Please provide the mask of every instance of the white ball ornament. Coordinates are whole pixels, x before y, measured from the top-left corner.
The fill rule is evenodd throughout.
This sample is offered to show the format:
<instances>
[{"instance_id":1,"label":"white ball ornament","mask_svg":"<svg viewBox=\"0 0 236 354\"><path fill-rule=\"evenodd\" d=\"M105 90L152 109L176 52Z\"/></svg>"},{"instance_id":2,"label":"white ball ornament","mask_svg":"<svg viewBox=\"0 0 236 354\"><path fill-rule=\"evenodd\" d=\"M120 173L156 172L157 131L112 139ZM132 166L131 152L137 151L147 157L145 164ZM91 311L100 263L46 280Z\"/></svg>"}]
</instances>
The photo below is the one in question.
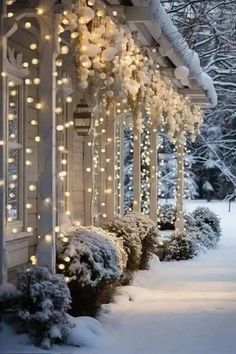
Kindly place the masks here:
<instances>
[{"instance_id":1,"label":"white ball ornament","mask_svg":"<svg viewBox=\"0 0 236 354\"><path fill-rule=\"evenodd\" d=\"M87 68L89 69L92 65L92 64L88 56L84 55L83 54L80 58L80 60L82 67Z\"/></svg>"},{"instance_id":2,"label":"white ball ornament","mask_svg":"<svg viewBox=\"0 0 236 354\"><path fill-rule=\"evenodd\" d=\"M114 78L113 77L109 77L107 80L108 85L110 85L114 83Z\"/></svg>"},{"instance_id":3,"label":"white ball ornament","mask_svg":"<svg viewBox=\"0 0 236 354\"><path fill-rule=\"evenodd\" d=\"M102 73L100 73L99 77L101 78L99 79L105 80L106 79L106 75L103 71Z\"/></svg>"},{"instance_id":4,"label":"white ball ornament","mask_svg":"<svg viewBox=\"0 0 236 354\"><path fill-rule=\"evenodd\" d=\"M88 24L90 21L94 19L95 15L95 14L94 10L89 7L84 6L79 9L78 15L79 19L79 23L85 25L83 24Z\"/></svg>"},{"instance_id":5,"label":"white ball ornament","mask_svg":"<svg viewBox=\"0 0 236 354\"><path fill-rule=\"evenodd\" d=\"M95 71L93 70L89 70L88 75L89 73L89 76L93 77L95 75Z\"/></svg>"},{"instance_id":6,"label":"white ball ornament","mask_svg":"<svg viewBox=\"0 0 236 354\"><path fill-rule=\"evenodd\" d=\"M185 66L180 66L176 68L175 71L175 77L180 80L182 80L186 79L189 75L189 69Z\"/></svg>"},{"instance_id":7,"label":"white ball ornament","mask_svg":"<svg viewBox=\"0 0 236 354\"><path fill-rule=\"evenodd\" d=\"M85 89L89 88L88 87L88 82L86 81L81 81L79 84L80 88Z\"/></svg>"},{"instance_id":8,"label":"white ball ornament","mask_svg":"<svg viewBox=\"0 0 236 354\"><path fill-rule=\"evenodd\" d=\"M112 90L108 90L107 92L106 90L106 95L111 98L114 96L114 92Z\"/></svg>"},{"instance_id":9,"label":"white ball ornament","mask_svg":"<svg viewBox=\"0 0 236 354\"><path fill-rule=\"evenodd\" d=\"M114 47L109 47L103 50L101 55L102 59L104 62L108 62L112 61L117 53L117 49Z\"/></svg>"},{"instance_id":10,"label":"white ball ornament","mask_svg":"<svg viewBox=\"0 0 236 354\"><path fill-rule=\"evenodd\" d=\"M98 46L94 44L89 44L87 48L86 54L90 57L95 57L97 55L101 52L101 48Z\"/></svg>"},{"instance_id":11,"label":"white ball ornament","mask_svg":"<svg viewBox=\"0 0 236 354\"><path fill-rule=\"evenodd\" d=\"M81 78L84 80L87 80L89 73L88 69L86 68L82 68L80 71Z\"/></svg>"}]
</instances>

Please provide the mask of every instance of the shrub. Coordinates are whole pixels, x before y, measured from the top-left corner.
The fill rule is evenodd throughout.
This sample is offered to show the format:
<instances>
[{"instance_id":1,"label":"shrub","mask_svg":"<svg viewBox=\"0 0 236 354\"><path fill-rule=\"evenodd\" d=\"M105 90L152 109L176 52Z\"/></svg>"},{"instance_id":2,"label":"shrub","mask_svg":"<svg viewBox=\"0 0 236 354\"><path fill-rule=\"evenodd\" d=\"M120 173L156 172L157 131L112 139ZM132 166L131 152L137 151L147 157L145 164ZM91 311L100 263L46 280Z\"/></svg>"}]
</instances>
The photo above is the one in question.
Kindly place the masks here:
<instances>
[{"instance_id":1,"label":"shrub","mask_svg":"<svg viewBox=\"0 0 236 354\"><path fill-rule=\"evenodd\" d=\"M158 210L158 228L161 230L173 230L175 229L176 213L176 207L170 204L162 204Z\"/></svg>"},{"instance_id":2,"label":"shrub","mask_svg":"<svg viewBox=\"0 0 236 354\"><path fill-rule=\"evenodd\" d=\"M27 331L37 344L41 344L43 348L49 348L51 344L58 341L62 341L69 331L70 326L67 318L66 313L70 306L70 295L68 287L62 276L50 273L48 269L44 267L38 267L34 266L18 274L17 287L21 294L21 300L20 309L17 314L23 327Z\"/></svg>"},{"instance_id":3,"label":"shrub","mask_svg":"<svg viewBox=\"0 0 236 354\"><path fill-rule=\"evenodd\" d=\"M192 213L185 212L184 215L184 222L186 230L189 230L194 228L194 229L198 227L197 224L196 220L195 219L192 214Z\"/></svg>"},{"instance_id":4,"label":"shrub","mask_svg":"<svg viewBox=\"0 0 236 354\"><path fill-rule=\"evenodd\" d=\"M207 224L201 223L203 224L199 224L199 229L202 235L202 244L208 249L214 248L216 247L218 242L218 238L217 236L211 227Z\"/></svg>"},{"instance_id":5,"label":"shrub","mask_svg":"<svg viewBox=\"0 0 236 354\"><path fill-rule=\"evenodd\" d=\"M90 227L80 227L82 228L72 229L65 233L60 235L60 239L58 243L58 269L62 272L69 282L68 284L71 291L72 299L72 314L77 315L95 315L100 307L101 304L109 302L119 281L123 274L127 261L127 256L123 248L122 241L113 234L106 231L100 228Z\"/></svg>"},{"instance_id":6,"label":"shrub","mask_svg":"<svg viewBox=\"0 0 236 354\"><path fill-rule=\"evenodd\" d=\"M154 222L148 217L139 213L134 212L127 214L120 219L124 222L135 229L141 241L142 245L142 253L139 268L140 269L144 270L149 268L149 264L150 258L152 253L155 253L158 245L158 231L156 226Z\"/></svg>"},{"instance_id":7,"label":"shrub","mask_svg":"<svg viewBox=\"0 0 236 354\"><path fill-rule=\"evenodd\" d=\"M195 209L192 214L193 218L195 219L197 223L204 223L210 226L216 235L216 237L217 241L218 241L221 235L220 219L219 218L216 213L215 213L208 208L206 207L199 207Z\"/></svg>"},{"instance_id":8,"label":"shrub","mask_svg":"<svg viewBox=\"0 0 236 354\"><path fill-rule=\"evenodd\" d=\"M134 271L138 270L141 258L142 252L142 244L139 236L136 230L129 225L121 219L115 219L115 220L104 225L104 228L110 232L114 233L117 237L122 239L123 243L124 249L127 255L127 265L125 270L124 275L121 281L122 284L125 285L129 284L132 280Z\"/></svg>"},{"instance_id":9,"label":"shrub","mask_svg":"<svg viewBox=\"0 0 236 354\"><path fill-rule=\"evenodd\" d=\"M16 289L14 285L10 284L5 284L1 286L0 287L0 323L2 319L2 315L3 315L9 312L15 311L15 310L19 305L20 294Z\"/></svg>"},{"instance_id":10,"label":"shrub","mask_svg":"<svg viewBox=\"0 0 236 354\"><path fill-rule=\"evenodd\" d=\"M166 253L165 260L167 261L174 260L178 260L176 261L191 259L198 254L199 248L195 239L195 238L190 236L187 232L185 232L181 233L173 234L171 240L167 243L166 248Z\"/></svg>"}]
</instances>

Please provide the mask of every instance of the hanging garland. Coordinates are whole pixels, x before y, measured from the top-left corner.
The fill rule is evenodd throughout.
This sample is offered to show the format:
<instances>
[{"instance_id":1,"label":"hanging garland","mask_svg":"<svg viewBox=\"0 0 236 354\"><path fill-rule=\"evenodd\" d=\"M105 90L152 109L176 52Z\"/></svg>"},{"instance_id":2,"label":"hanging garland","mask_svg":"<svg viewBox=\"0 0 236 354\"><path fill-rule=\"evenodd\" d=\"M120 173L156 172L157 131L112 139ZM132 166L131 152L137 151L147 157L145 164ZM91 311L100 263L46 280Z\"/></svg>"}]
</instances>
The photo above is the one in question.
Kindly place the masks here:
<instances>
[{"instance_id":1,"label":"hanging garland","mask_svg":"<svg viewBox=\"0 0 236 354\"><path fill-rule=\"evenodd\" d=\"M163 76L160 72L158 63L154 60L150 49L139 47L137 35L131 32L128 26L116 22L116 18L109 15L109 9L100 4L95 4L93 0L89 0L88 4L84 1L79 1L73 9L73 13L63 15L70 20L72 31L71 36L75 49L75 56L80 87L84 90L92 87L104 97L112 100L125 102L131 110L135 128L142 132L143 126L143 119L145 111L149 113L155 126L163 125L167 131L171 140L176 142L183 129L194 139L202 122L201 109L192 106L190 101L177 91L170 80ZM187 79L189 73L187 68L178 67L175 74Z\"/></svg>"}]
</instances>

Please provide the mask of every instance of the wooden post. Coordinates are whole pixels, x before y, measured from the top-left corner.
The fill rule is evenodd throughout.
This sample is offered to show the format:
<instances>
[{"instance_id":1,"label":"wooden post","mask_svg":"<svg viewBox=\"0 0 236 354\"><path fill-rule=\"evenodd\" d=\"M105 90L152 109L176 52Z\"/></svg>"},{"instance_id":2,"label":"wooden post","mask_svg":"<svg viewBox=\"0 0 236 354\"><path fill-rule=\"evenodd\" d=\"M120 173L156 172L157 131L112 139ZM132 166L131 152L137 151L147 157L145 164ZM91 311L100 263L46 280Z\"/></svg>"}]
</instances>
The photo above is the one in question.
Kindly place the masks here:
<instances>
[{"instance_id":1,"label":"wooden post","mask_svg":"<svg viewBox=\"0 0 236 354\"><path fill-rule=\"evenodd\" d=\"M156 224L157 220L157 130L152 125L150 133L150 217Z\"/></svg>"},{"instance_id":2,"label":"wooden post","mask_svg":"<svg viewBox=\"0 0 236 354\"><path fill-rule=\"evenodd\" d=\"M140 158L141 150L141 135L140 131L136 128L134 126L134 130L133 151L133 201L133 210L137 212L141 212L141 156Z\"/></svg>"},{"instance_id":3,"label":"wooden post","mask_svg":"<svg viewBox=\"0 0 236 354\"><path fill-rule=\"evenodd\" d=\"M183 232L184 228L184 220L183 209L184 189L184 146L181 142L177 142L177 192L177 203L176 207L177 213L177 217L175 225L175 231L181 233Z\"/></svg>"},{"instance_id":4,"label":"wooden post","mask_svg":"<svg viewBox=\"0 0 236 354\"><path fill-rule=\"evenodd\" d=\"M115 119L116 115L116 105L112 104L110 108L111 114L107 117L106 136L106 188L105 192L106 196L106 210L107 220L113 220L116 212L115 207L116 204L115 199L118 192L115 188L115 145L116 127L116 123Z\"/></svg>"},{"instance_id":5,"label":"wooden post","mask_svg":"<svg viewBox=\"0 0 236 354\"><path fill-rule=\"evenodd\" d=\"M39 90L39 98L42 105L39 116L39 134L40 138L39 149L39 177L38 200L38 210L39 214L38 229L39 240L38 241L37 256L38 264L42 266L47 266L51 271L55 271L56 259L56 238L55 234L56 216L56 185L57 181L56 168L56 119L55 115L56 101L56 82L53 74L56 70L55 62L57 54L56 34L57 30L56 22L57 18L51 9L53 2L49 1L42 1L44 10L47 15L47 26L41 26L41 47L40 52L41 56L40 69L40 78L41 82ZM51 37L45 39L46 35Z\"/></svg>"},{"instance_id":6,"label":"wooden post","mask_svg":"<svg viewBox=\"0 0 236 354\"><path fill-rule=\"evenodd\" d=\"M6 168L7 164L6 147L7 136L6 133L6 101L7 103L6 94L6 78L4 75L4 59L6 56L7 46L6 39L4 36L4 16L6 13L6 8L5 1L1 1L0 4L0 74L1 72L0 81L0 139L1 143L0 148L0 285L4 283L7 277L6 275L7 271L6 267L5 250L6 219Z\"/></svg>"}]
</instances>

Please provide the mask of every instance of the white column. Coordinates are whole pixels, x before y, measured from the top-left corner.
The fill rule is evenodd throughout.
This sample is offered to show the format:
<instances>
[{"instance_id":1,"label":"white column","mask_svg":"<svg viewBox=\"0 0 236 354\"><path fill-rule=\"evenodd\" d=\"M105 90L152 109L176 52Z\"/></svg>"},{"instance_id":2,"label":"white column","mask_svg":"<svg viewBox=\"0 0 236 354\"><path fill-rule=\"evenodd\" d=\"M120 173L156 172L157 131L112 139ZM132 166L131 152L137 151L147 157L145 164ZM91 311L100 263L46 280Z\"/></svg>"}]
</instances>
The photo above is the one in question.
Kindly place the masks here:
<instances>
[{"instance_id":1,"label":"white column","mask_svg":"<svg viewBox=\"0 0 236 354\"><path fill-rule=\"evenodd\" d=\"M39 265L47 266L51 271L55 271L56 257L56 238L55 234L56 216L56 185L57 181L56 168L56 119L55 115L56 95L56 83L53 74L56 70L55 61L57 55L56 50L56 33L57 29L56 22L56 15L51 10L52 2L44 2L45 13L47 13L47 26L41 26L40 75L40 79L39 98L42 105L39 116L39 135L41 140L39 144L39 176L38 199L38 211L39 215L38 228L39 241L38 239L37 257ZM45 35L50 35L50 39L45 39Z\"/></svg>"},{"instance_id":2,"label":"white column","mask_svg":"<svg viewBox=\"0 0 236 354\"><path fill-rule=\"evenodd\" d=\"M134 126L133 150L133 210L137 212L141 212L141 135L140 131L136 128Z\"/></svg>"},{"instance_id":3,"label":"white column","mask_svg":"<svg viewBox=\"0 0 236 354\"><path fill-rule=\"evenodd\" d=\"M119 157L120 169L119 174L120 172L119 182L120 180L120 187L119 194L120 194L119 201L119 212L121 216L124 215L124 128L123 123L124 119L123 117L120 121L120 153Z\"/></svg>"},{"instance_id":4,"label":"white column","mask_svg":"<svg viewBox=\"0 0 236 354\"><path fill-rule=\"evenodd\" d=\"M116 202L115 200L117 193L118 195L118 190L115 190L115 173L116 175L115 166L115 145L116 127L116 123L115 119L116 115L116 104L111 104L110 110L110 114L107 118L106 133L106 188L105 192L106 196L106 210L107 220L113 220L115 215L115 206Z\"/></svg>"},{"instance_id":5,"label":"white column","mask_svg":"<svg viewBox=\"0 0 236 354\"><path fill-rule=\"evenodd\" d=\"M4 59L6 56L6 52L7 48L6 39L4 36L4 24L3 17L6 12L6 8L5 1L1 1L0 4L0 68L0 74L1 72L0 81L0 141L4 143L1 143L0 148L0 285L6 281L6 276L7 268L6 270L5 249L5 243L6 221L6 168L7 164L6 147L7 136L6 135L6 118L6 101L7 103L6 94L6 77L3 76L4 70Z\"/></svg>"},{"instance_id":6,"label":"white column","mask_svg":"<svg viewBox=\"0 0 236 354\"><path fill-rule=\"evenodd\" d=\"M100 123L99 135L100 133L99 139L100 153L99 160L98 177L97 175L98 181L98 186L99 196L98 205L99 223L103 222L107 219L105 218L106 214L106 197L105 193L106 187L106 147L107 149L106 142L107 135L106 130L106 119L108 119L109 118L105 116L105 117L101 124Z\"/></svg>"},{"instance_id":7,"label":"white column","mask_svg":"<svg viewBox=\"0 0 236 354\"><path fill-rule=\"evenodd\" d=\"M183 232L184 228L183 204L184 194L184 146L181 142L177 142L177 192L177 202L176 206L177 210L177 217L175 225L175 231L180 233Z\"/></svg>"},{"instance_id":8,"label":"white column","mask_svg":"<svg viewBox=\"0 0 236 354\"><path fill-rule=\"evenodd\" d=\"M94 177L93 156L93 150L94 142L93 133L90 133L92 134L84 138L84 169L85 173L84 184L84 193L85 211L84 218L85 224L86 226L93 225L93 219L94 215L93 210L93 203L95 190L94 189Z\"/></svg>"},{"instance_id":9,"label":"white column","mask_svg":"<svg viewBox=\"0 0 236 354\"><path fill-rule=\"evenodd\" d=\"M156 224L157 220L157 130L152 125L150 132L150 217Z\"/></svg>"}]
</instances>

